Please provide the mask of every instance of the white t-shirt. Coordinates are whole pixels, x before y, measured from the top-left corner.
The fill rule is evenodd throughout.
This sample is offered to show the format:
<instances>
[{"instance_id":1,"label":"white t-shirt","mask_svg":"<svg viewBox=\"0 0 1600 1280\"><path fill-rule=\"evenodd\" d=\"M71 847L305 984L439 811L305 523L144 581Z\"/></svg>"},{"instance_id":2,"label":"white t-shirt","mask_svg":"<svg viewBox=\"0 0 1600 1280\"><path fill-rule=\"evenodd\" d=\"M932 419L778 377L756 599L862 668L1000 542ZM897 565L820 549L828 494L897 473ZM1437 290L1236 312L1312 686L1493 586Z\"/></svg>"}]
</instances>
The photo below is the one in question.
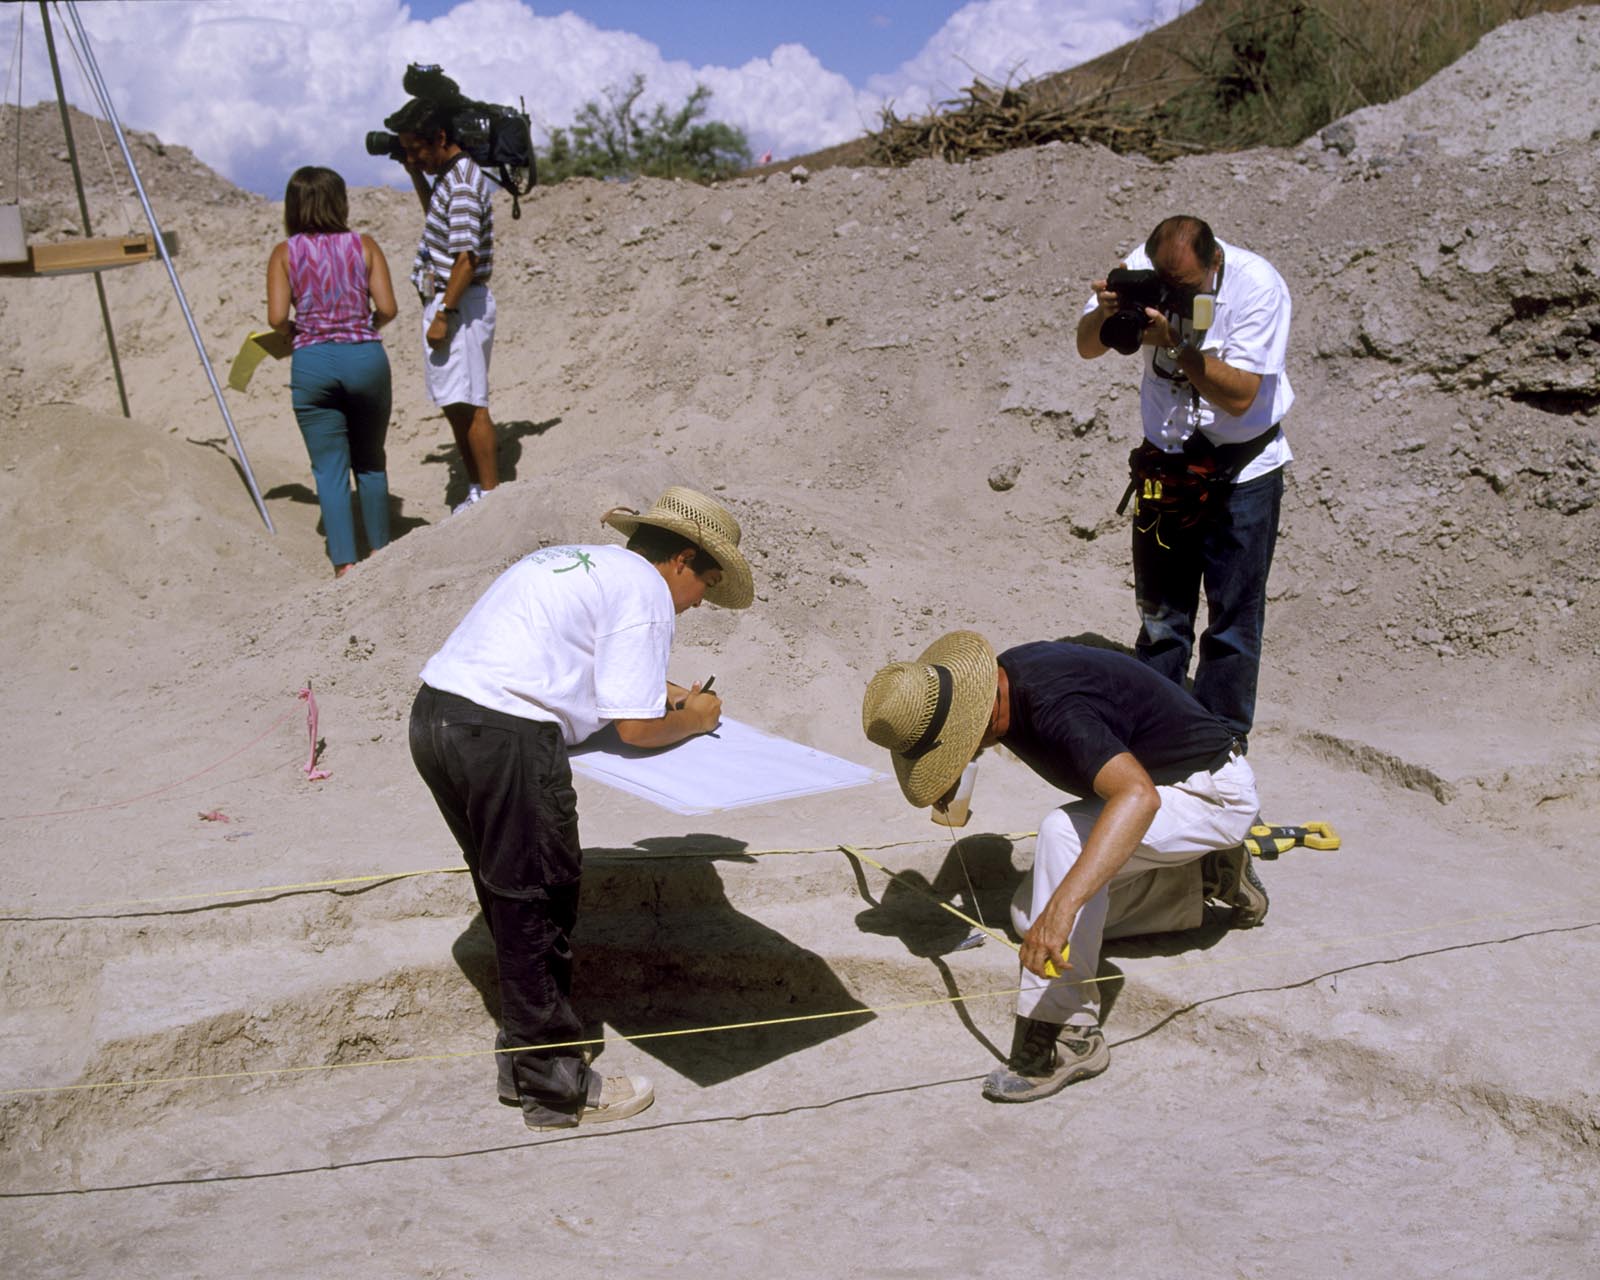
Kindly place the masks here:
<instances>
[{"instance_id":1,"label":"white t-shirt","mask_svg":"<svg viewBox=\"0 0 1600 1280\"><path fill-rule=\"evenodd\" d=\"M619 545L546 547L523 558L495 579L420 673L424 683L437 690L456 694L492 710L559 725L568 746L583 741L612 719L657 719L665 713L667 667L676 619L669 588L658 570L642 556Z\"/></svg>"},{"instance_id":2,"label":"white t-shirt","mask_svg":"<svg viewBox=\"0 0 1600 1280\"><path fill-rule=\"evenodd\" d=\"M1177 369L1156 347L1142 347L1145 369L1141 387L1141 412L1146 439L1167 451L1175 451L1196 428L1217 445L1239 443L1255 438L1282 420L1295 399L1285 368L1292 307L1289 292L1280 275L1264 257L1218 240L1224 254L1221 285L1216 296L1213 322L1201 340L1201 349L1233 367L1263 376L1251 407L1237 417L1218 411L1203 398L1196 400L1186 379L1162 376ZM1293 456L1282 432L1240 473L1239 480L1249 480L1286 464ZM1142 245L1131 251L1125 264L1129 269L1150 269L1152 264ZM1193 333L1188 319L1181 326L1184 335ZM1085 313L1099 305L1092 294Z\"/></svg>"}]
</instances>

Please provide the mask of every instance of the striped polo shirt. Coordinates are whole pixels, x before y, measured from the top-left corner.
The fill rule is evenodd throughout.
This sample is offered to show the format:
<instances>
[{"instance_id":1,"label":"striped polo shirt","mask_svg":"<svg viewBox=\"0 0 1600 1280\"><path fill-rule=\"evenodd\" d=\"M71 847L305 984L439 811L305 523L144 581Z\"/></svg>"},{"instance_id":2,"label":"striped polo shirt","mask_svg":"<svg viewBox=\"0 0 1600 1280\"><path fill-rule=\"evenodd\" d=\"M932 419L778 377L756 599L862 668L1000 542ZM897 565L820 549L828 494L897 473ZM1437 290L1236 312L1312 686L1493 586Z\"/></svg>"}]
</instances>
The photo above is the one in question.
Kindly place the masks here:
<instances>
[{"instance_id":1,"label":"striped polo shirt","mask_svg":"<svg viewBox=\"0 0 1600 1280\"><path fill-rule=\"evenodd\" d=\"M461 153L444 173L436 178L411 274L411 280L425 300L444 288L457 257L463 252L473 252L476 257L473 285L484 285L490 280L493 251L493 208L488 180L470 156ZM433 276L431 289L427 277Z\"/></svg>"}]
</instances>

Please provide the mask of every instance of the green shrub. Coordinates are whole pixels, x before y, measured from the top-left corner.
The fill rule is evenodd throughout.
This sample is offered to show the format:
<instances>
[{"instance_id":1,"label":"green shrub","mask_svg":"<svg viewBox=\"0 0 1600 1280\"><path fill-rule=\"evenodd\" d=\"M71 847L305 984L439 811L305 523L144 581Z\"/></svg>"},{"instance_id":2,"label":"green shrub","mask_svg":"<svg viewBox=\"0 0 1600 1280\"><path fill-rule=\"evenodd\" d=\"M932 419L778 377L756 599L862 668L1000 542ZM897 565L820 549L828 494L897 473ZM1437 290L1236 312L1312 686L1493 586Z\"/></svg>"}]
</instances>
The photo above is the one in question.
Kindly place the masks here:
<instances>
[{"instance_id":1,"label":"green shrub","mask_svg":"<svg viewBox=\"0 0 1600 1280\"><path fill-rule=\"evenodd\" d=\"M1197 150L1231 150L1260 145L1291 146L1357 108L1402 97L1471 49L1482 36L1500 24L1539 11L1571 7L1567 0L1400 0L1384 5L1358 0L1225 0L1224 17L1211 44L1195 50L1177 46L1173 52L1194 72L1154 111L1161 132Z\"/></svg>"},{"instance_id":2,"label":"green shrub","mask_svg":"<svg viewBox=\"0 0 1600 1280\"><path fill-rule=\"evenodd\" d=\"M708 182L733 176L750 164L751 156L746 136L741 130L720 121L704 120L712 92L698 84L683 104L672 112L659 103L647 117L641 115L637 105L645 90L645 77L636 74L625 89L610 85L604 92L602 101L590 100L579 110L571 127L551 130L547 147L540 153L540 180L549 185L573 176L610 177L646 176Z\"/></svg>"}]
</instances>

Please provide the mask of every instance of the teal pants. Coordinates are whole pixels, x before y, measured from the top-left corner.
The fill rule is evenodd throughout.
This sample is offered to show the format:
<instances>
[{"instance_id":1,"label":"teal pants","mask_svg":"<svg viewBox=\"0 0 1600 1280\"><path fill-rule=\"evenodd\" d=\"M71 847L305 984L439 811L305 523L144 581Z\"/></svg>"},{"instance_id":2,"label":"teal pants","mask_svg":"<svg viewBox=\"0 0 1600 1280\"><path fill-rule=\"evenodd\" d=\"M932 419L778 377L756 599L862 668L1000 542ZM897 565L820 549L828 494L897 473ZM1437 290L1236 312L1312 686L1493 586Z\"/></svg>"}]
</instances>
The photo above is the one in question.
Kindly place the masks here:
<instances>
[{"instance_id":1,"label":"teal pants","mask_svg":"<svg viewBox=\"0 0 1600 1280\"><path fill-rule=\"evenodd\" d=\"M385 442L391 407L390 365L381 341L354 343L318 343L295 350L292 357L291 386L293 408L310 458L326 539L327 553L334 567L354 563L357 558L350 489L352 471L368 545L374 552L389 543L388 483L385 468Z\"/></svg>"}]
</instances>

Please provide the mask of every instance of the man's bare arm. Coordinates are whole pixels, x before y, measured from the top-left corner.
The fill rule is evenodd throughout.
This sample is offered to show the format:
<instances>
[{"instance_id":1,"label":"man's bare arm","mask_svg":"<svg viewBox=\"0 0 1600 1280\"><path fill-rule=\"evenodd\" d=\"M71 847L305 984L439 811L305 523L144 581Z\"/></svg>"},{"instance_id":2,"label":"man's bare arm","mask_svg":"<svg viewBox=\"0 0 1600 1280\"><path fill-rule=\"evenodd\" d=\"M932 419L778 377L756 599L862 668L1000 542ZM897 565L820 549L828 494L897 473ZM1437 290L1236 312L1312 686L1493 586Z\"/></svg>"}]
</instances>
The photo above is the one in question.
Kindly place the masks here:
<instances>
[{"instance_id":1,"label":"man's bare arm","mask_svg":"<svg viewBox=\"0 0 1600 1280\"><path fill-rule=\"evenodd\" d=\"M1079 910L1122 869L1143 838L1160 807L1160 797L1150 776L1130 752L1121 752L1104 765L1094 779L1094 790L1106 803L1086 839L1083 851L1026 934L1019 953L1024 967L1044 978L1046 961L1058 963Z\"/></svg>"},{"instance_id":2,"label":"man's bare arm","mask_svg":"<svg viewBox=\"0 0 1600 1280\"><path fill-rule=\"evenodd\" d=\"M1218 357L1192 347L1181 350L1178 362L1191 384L1207 402L1227 414L1238 418L1250 409L1263 381L1263 375L1231 366Z\"/></svg>"},{"instance_id":3,"label":"man's bare arm","mask_svg":"<svg viewBox=\"0 0 1600 1280\"><path fill-rule=\"evenodd\" d=\"M619 738L627 745L644 748L656 748L672 745L689 737L714 730L720 721L721 699L715 693L690 692L682 701L667 701L663 717L647 719L621 719L614 721Z\"/></svg>"},{"instance_id":4,"label":"man's bare arm","mask_svg":"<svg viewBox=\"0 0 1600 1280\"><path fill-rule=\"evenodd\" d=\"M1218 356L1190 347L1181 349L1177 361L1191 384L1206 401L1223 412L1236 417L1245 413L1252 405L1263 380L1261 374L1230 366ZM1152 319L1142 339L1145 345L1172 347L1178 345L1180 338L1171 328L1166 317L1152 308L1145 312Z\"/></svg>"},{"instance_id":5,"label":"man's bare arm","mask_svg":"<svg viewBox=\"0 0 1600 1280\"><path fill-rule=\"evenodd\" d=\"M477 255L470 251L462 251L456 256L444 289L441 307L458 307L461 298L472 283L477 261Z\"/></svg>"},{"instance_id":6,"label":"man's bare arm","mask_svg":"<svg viewBox=\"0 0 1600 1280\"><path fill-rule=\"evenodd\" d=\"M1092 359L1103 355L1111 349L1099 339L1099 331L1105 319L1117 309L1117 295L1109 290L1105 280L1098 280L1091 284L1099 302L1097 308L1080 316L1076 333L1076 346L1081 358Z\"/></svg>"}]
</instances>

